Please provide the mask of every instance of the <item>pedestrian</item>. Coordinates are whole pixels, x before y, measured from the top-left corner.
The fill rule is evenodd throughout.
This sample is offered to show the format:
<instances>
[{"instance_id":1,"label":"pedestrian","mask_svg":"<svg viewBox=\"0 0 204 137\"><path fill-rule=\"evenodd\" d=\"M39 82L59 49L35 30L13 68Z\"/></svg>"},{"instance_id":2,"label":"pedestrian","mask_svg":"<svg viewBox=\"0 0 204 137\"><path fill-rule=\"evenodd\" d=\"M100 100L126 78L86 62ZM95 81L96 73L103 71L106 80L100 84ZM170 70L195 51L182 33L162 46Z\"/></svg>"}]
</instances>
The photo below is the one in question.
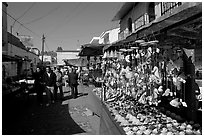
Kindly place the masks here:
<instances>
[{"instance_id":1,"label":"pedestrian","mask_svg":"<svg viewBox=\"0 0 204 137\"><path fill-rule=\"evenodd\" d=\"M54 103L54 87L56 83L56 76L54 72L50 70L52 69L50 67L46 67L46 71L43 76L43 82L44 80L46 95L47 93L48 103L45 105L48 106L51 104L51 102Z\"/></svg>"},{"instance_id":2,"label":"pedestrian","mask_svg":"<svg viewBox=\"0 0 204 137\"><path fill-rule=\"evenodd\" d=\"M72 68L70 73L68 74L69 84L71 88L72 97L75 98L77 98L78 94L78 88L77 90L78 82L78 74L77 74L75 69L73 68Z\"/></svg>"},{"instance_id":3,"label":"pedestrian","mask_svg":"<svg viewBox=\"0 0 204 137\"><path fill-rule=\"evenodd\" d=\"M60 92L60 99L63 100L63 95L64 97L63 92L63 84L62 79L63 81L62 76L63 78L62 73L60 70L60 68L57 68L55 72L56 76L56 82L54 91L55 91L54 95L56 100L57 100L57 93L59 88Z\"/></svg>"},{"instance_id":4,"label":"pedestrian","mask_svg":"<svg viewBox=\"0 0 204 137\"><path fill-rule=\"evenodd\" d=\"M35 81L34 84L34 88L37 94L37 100L40 106L41 105L43 104L43 91L44 91L43 87L42 83L43 85L43 75L41 70L40 67L37 67L36 70L37 71L33 73L33 77Z\"/></svg>"},{"instance_id":5,"label":"pedestrian","mask_svg":"<svg viewBox=\"0 0 204 137\"><path fill-rule=\"evenodd\" d=\"M65 87L68 87L69 82L68 81L68 72L67 68L64 72L64 78L63 76L64 79Z\"/></svg>"}]
</instances>

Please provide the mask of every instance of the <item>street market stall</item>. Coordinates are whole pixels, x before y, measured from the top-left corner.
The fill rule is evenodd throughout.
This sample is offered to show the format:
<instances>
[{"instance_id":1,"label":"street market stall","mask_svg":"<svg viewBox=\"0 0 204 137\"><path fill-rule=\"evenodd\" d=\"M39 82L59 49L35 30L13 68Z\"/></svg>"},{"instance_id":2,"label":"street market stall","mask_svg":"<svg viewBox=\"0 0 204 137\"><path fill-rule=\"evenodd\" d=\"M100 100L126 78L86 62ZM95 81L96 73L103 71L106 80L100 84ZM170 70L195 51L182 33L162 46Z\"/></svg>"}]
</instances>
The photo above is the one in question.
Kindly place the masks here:
<instances>
[{"instance_id":1,"label":"street market stall","mask_svg":"<svg viewBox=\"0 0 204 137\"><path fill-rule=\"evenodd\" d=\"M139 135L144 134L148 135L151 134L169 134L167 135L176 134L201 134L201 128L202 124L199 118L201 117L201 106L195 106L196 102L200 102L201 92L195 90L194 97L196 98L189 97L188 89L193 83L189 70L192 65L186 54L184 49L178 46L161 46L157 40L145 42L144 40L138 40L133 43L129 43L121 48L115 49L114 47L112 51L105 51L104 58L102 66L105 70L104 83L104 92L101 92L101 97L106 107L114 118L115 122L119 124L122 127L126 134L135 134ZM192 108L193 104L194 110L193 116L198 118L197 120L188 116ZM188 70L184 69L188 66ZM191 100L191 103L188 101Z\"/></svg>"},{"instance_id":2,"label":"street market stall","mask_svg":"<svg viewBox=\"0 0 204 137\"><path fill-rule=\"evenodd\" d=\"M88 74L86 73L83 74L87 74L83 76L84 80L87 79L96 86L101 86L102 84L102 72L103 74L101 67L102 58L103 54L103 48L109 44L86 44L81 46L82 48L79 54L79 56L83 58L86 57L87 64L86 65L86 66L88 70Z\"/></svg>"}]
</instances>

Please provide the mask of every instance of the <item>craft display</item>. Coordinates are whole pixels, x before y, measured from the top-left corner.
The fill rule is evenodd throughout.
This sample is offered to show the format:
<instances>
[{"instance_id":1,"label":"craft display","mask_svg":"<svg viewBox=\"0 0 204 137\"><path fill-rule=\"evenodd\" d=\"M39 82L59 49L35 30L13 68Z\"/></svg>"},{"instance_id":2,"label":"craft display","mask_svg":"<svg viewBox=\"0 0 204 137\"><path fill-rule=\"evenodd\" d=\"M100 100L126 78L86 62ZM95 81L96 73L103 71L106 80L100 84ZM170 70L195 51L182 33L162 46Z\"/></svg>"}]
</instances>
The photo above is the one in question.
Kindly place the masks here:
<instances>
[{"instance_id":1,"label":"craft display","mask_svg":"<svg viewBox=\"0 0 204 137\"><path fill-rule=\"evenodd\" d=\"M185 98L185 85L187 77L184 72L183 49L178 47L169 47L158 45L159 41L155 40L146 42L143 40L136 40L133 44L129 44L125 47L118 49L118 53L124 57L103 60L102 67L104 70L104 75L105 95L104 93L105 100L104 102L114 118L128 135L136 134L137 135L170 135L201 134L201 126L192 122L187 121L179 115L171 112L160 106L160 104L167 105L177 108L188 107ZM166 100L164 103L164 97Z\"/></svg>"}]
</instances>

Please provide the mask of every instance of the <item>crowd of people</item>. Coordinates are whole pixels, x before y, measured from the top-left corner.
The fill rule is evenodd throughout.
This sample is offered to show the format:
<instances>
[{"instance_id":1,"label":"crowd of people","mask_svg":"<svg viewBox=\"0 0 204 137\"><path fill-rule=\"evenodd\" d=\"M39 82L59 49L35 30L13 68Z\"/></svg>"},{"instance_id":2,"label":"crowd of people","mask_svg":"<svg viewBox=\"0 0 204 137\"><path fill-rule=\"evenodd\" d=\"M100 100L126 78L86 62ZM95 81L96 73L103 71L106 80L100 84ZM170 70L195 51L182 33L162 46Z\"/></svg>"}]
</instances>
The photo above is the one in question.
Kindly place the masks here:
<instances>
[{"instance_id":1,"label":"crowd of people","mask_svg":"<svg viewBox=\"0 0 204 137\"><path fill-rule=\"evenodd\" d=\"M60 69L59 67L54 67L52 70L51 67L47 66L44 71L42 68L39 67L35 70L37 71L33 73L33 77L35 81L34 86L35 90L37 94L37 99L39 104L42 105L43 103L43 93L45 92L47 97L47 101L46 106L48 106L58 100L57 96L58 90L59 88L60 94L60 100L63 101L64 99L63 86L70 87L71 91L71 95L73 98L77 98L78 94L78 91L77 86L80 84L78 83L79 77L79 71L77 72L76 68L72 67L61 70Z\"/></svg>"}]
</instances>

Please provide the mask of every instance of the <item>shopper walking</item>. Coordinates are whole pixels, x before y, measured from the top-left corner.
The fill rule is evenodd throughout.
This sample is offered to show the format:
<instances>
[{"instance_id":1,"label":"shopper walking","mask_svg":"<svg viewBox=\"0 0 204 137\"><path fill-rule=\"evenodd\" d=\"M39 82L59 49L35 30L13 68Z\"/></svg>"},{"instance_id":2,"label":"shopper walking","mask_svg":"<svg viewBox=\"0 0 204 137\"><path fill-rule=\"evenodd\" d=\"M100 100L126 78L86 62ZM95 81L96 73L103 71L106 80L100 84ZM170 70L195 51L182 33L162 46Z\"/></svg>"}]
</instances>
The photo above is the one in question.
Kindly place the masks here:
<instances>
[{"instance_id":1,"label":"shopper walking","mask_svg":"<svg viewBox=\"0 0 204 137\"><path fill-rule=\"evenodd\" d=\"M43 76L43 82L44 80L46 95L47 93L48 103L45 105L48 106L51 104L51 102L54 103L54 87L56 83L56 76L54 72L50 70L52 69L50 67L46 67L46 71Z\"/></svg>"},{"instance_id":2,"label":"shopper walking","mask_svg":"<svg viewBox=\"0 0 204 137\"><path fill-rule=\"evenodd\" d=\"M35 90L37 94L37 100L40 106L41 105L43 104L43 95L44 89L42 84L43 80L43 74L40 68L38 66L36 70L36 71L33 75L34 81L35 79L34 86Z\"/></svg>"},{"instance_id":3,"label":"shopper walking","mask_svg":"<svg viewBox=\"0 0 204 137\"><path fill-rule=\"evenodd\" d=\"M54 94L56 101L57 99L57 93L59 88L60 92L60 99L63 100L63 95L64 97L63 92L63 87L62 83L63 85L62 79L63 81L62 71L61 73L60 68L57 68L55 72L56 76L56 83L54 89L55 93Z\"/></svg>"},{"instance_id":4,"label":"shopper walking","mask_svg":"<svg viewBox=\"0 0 204 137\"><path fill-rule=\"evenodd\" d=\"M77 74L75 69L73 68L72 68L70 73L68 74L69 84L71 88L72 97L75 98L77 98L78 94L78 88L77 90L78 82L78 74Z\"/></svg>"}]
</instances>

